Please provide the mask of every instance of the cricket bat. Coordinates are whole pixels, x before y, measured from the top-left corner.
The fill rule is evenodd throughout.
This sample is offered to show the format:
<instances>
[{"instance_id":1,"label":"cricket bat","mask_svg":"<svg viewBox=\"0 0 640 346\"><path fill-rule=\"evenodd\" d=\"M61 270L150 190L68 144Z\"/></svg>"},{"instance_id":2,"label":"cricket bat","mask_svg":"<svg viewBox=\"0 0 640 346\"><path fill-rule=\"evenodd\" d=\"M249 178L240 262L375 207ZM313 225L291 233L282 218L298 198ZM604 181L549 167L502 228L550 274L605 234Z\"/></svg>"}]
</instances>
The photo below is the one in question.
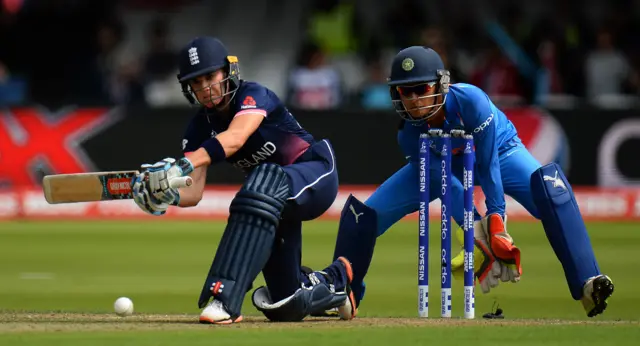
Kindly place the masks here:
<instances>
[{"instance_id":1,"label":"cricket bat","mask_svg":"<svg viewBox=\"0 0 640 346\"><path fill-rule=\"evenodd\" d=\"M129 171L92 172L84 173L47 175L43 179L43 189L46 201L50 204L72 203L83 202L116 200L133 199L131 181L140 172L136 170ZM169 183L172 188L181 188L191 186L193 181L190 176L172 178Z\"/></svg>"}]
</instances>

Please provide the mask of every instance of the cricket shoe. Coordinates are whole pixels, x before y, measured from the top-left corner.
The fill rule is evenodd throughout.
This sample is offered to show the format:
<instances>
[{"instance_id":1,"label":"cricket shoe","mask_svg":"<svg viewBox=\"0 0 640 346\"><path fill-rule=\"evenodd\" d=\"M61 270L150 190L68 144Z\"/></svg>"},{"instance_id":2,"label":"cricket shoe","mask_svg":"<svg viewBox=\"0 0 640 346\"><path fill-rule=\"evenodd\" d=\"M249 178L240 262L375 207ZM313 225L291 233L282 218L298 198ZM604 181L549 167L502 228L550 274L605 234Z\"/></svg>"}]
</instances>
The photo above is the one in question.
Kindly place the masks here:
<instances>
[{"instance_id":1,"label":"cricket shoe","mask_svg":"<svg viewBox=\"0 0 640 346\"><path fill-rule=\"evenodd\" d=\"M303 285L308 287L313 285L313 281L315 277L314 271L309 267L305 266L301 266L301 281ZM310 315L313 317L340 317L339 312L337 307L326 310L322 309L317 311L313 311ZM320 274L320 272L317 273Z\"/></svg>"},{"instance_id":2,"label":"cricket shoe","mask_svg":"<svg viewBox=\"0 0 640 346\"><path fill-rule=\"evenodd\" d=\"M612 294L614 290L614 286L610 278L605 275L599 275L594 277L589 278L583 288L583 296L581 299L583 306L587 313L587 317L593 317L603 313L607 306L607 300Z\"/></svg>"},{"instance_id":3,"label":"cricket shoe","mask_svg":"<svg viewBox=\"0 0 640 346\"><path fill-rule=\"evenodd\" d=\"M353 279L353 270L350 262L346 258L341 256L324 270L316 272L329 279L330 285L334 286L335 291L343 293L347 296L343 305L339 306L337 309L338 314L342 320L352 320L357 314L356 301L350 285ZM328 310L323 313L328 316L332 314L332 310ZM321 313L315 313L312 315L318 315Z\"/></svg>"},{"instance_id":4,"label":"cricket shoe","mask_svg":"<svg viewBox=\"0 0 640 346\"><path fill-rule=\"evenodd\" d=\"M340 317L340 313L339 308L332 308L327 310L317 311L311 313L311 316L316 317L332 317L330 318L336 317Z\"/></svg>"},{"instance_id":5,"label":"cricket shoe","mask_svg":"<svg viewBox=\"0 0 640 346\"><path fill-rule=\"evenodd\" d=\"M243 318L241 315L234 319L227 311L223 304L220 300L213 299L203 310L201 314L199 319L200 323L207 324L229 324L234 323L241 322Z\"/></svg>"}]
</instances>

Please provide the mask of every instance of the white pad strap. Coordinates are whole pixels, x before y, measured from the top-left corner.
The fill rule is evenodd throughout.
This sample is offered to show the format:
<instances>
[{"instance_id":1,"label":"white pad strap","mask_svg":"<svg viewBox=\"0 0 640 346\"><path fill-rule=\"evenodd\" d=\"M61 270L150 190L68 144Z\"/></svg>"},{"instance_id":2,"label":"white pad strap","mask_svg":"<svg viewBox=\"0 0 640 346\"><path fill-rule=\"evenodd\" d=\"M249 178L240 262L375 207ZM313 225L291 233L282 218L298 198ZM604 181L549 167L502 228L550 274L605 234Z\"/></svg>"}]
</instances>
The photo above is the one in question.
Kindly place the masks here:
<instances>
[{"instance_id":1,"label":"white pad strap","mask_svg":"<svg viewBox=\"0 0 640 346\"><path fill-rule=\"evenodd\" d=\"M299 289L290 296L283 299L279 301L274 303L271 298L267 287L263 286L257 289L252 296L253 302L256 307L267 310L272 310L277 309L281 307L291 301L301 289Z\"/></svg>"}]
</instances>

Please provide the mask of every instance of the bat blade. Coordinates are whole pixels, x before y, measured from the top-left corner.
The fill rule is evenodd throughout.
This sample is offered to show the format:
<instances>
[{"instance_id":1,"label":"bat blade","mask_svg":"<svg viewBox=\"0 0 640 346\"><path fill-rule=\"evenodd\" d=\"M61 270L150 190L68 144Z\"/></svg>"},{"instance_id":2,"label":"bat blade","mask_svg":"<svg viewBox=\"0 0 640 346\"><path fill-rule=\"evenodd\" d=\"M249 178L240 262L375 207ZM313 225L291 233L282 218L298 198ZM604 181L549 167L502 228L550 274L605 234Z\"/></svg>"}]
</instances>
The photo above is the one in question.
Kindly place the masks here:
<instances>
[{"instance_id":1,"label":"bat blade","mask_svg":"<svg viewBox=\"0 0 640 346\"><path fill-rule=\"evenodd\" d=\"M48 175L43 178L43 187L45 198L49 204L71 203L128 199L132 199L131 181L133 177L140 173L137 171L114 171L110 172L98 172L67 174Z\"/></svg>"}]
</instances>

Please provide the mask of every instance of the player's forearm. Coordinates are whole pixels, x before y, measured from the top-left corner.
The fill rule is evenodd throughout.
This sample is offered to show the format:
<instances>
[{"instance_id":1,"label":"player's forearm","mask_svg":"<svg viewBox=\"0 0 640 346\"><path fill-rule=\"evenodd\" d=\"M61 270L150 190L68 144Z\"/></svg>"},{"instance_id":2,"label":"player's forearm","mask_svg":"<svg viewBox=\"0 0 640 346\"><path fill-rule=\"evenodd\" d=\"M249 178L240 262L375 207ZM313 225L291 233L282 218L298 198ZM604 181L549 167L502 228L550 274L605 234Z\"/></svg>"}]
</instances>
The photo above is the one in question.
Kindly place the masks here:
<instances>
[{"instance_id":1,"label":"player's forearm","mask_svg":"<svg viewBox=\"0 0 640 346\"><path fill-rule=\"evenodd\" d=\"M189 187L179 189L180 199L178 206L183 207L191 207L195 206L199 203L202 198L206 182L206 176L207 166L201 166L194 169L190 174L193 180L193 184Z\"/></svg>"},{"instance_id":2,"label":"player's forearm","mask_svg":"<svg viewBox=\"0 0 640 346\"><path fill-rule=\"evenodd\" d=\"M197 191L194 189L187 188L185 189L180 189L179 192L180 196L180 200L178 206L181 207L193 207L197 205L201 201L202 197L202 191Z\"/></svg>"},{"instance_id":3,"label":"player's forearm","mask_svg":"<svg viewBox=\"0 0 640 346\"><path fill-rule=\"evenodd\" d=\"M228 130L223 132L219 134L216 138L220 143L225 152L225 156L228 157L236 153L246 142L246 138L241 133L237 133L233 131Z\"/></svg>"},{"instance_id":4,"label":"player's forearm","mask_svg":"<svg viewBox=\"0 0 640 346\"><path fill-rule=\"evenodd\" d=\"M487 209L487 214L496 213L504 215L506 207L506 203L504 197L504 191L502 183L501 171L499 159L495 147L491 150L483 149L481 145L476 147L481 149L477 151L477 176L481 187L485 196L485 201Z\"/></svg>"},{"instance_id":5,"label":"player's forearm","mask_svg":"<svg viewBox=\"0 0 640 346\"><path fill-rule=\"evenodd\" d=\"M488 176L481 177L481 174L479 177L480 185L482 189L485 196L485 202L487 209L487 214L497 213L503 216L506 212L506 203L504 197L504 192L500 176L496 176L490 173Z\"/></svg>"},{"instance_id":6,"label":"player's forearm","mask_svg":"<svg viewBox=\"0 0 640 346\"><path fill-rule=\"evenodd\" d=\"M501 215L505 215L506 205L502 182L500 161L499 160L495 122L490 121L493 117L493 113L489 117L485 117L480 125L473 130L474 141L476 149L476 173L485 197L485 202L487 209L487 214L498 213Z\"/></svg>"},{"instance_id":7,"label":"player's forearm","mask_svg":"<svg viewBox=\"0 0 640 346\"><path fill-rule=\"evenodd\" d=\"M195 169L201 167L205 167L211 164L211 158L209 154L206 149L202 147L192 152L186 153L185 156L192 164Z\"/></svg>"},{"instance_id":8,"label":"player's forearm","mask_svg":"<svg viewBox=\"0 0 640 346\"><path fill-rule=\"evenodd\" d=\"M187 156L194 166L195 167L206 166L223 161L228 157L236 153L245 144L246 140L245 136L238 134L233 131L226 131L219 134L214 138L209 139L202 143L199 149L191 153Z\"/></svg>"}]
</instances>

